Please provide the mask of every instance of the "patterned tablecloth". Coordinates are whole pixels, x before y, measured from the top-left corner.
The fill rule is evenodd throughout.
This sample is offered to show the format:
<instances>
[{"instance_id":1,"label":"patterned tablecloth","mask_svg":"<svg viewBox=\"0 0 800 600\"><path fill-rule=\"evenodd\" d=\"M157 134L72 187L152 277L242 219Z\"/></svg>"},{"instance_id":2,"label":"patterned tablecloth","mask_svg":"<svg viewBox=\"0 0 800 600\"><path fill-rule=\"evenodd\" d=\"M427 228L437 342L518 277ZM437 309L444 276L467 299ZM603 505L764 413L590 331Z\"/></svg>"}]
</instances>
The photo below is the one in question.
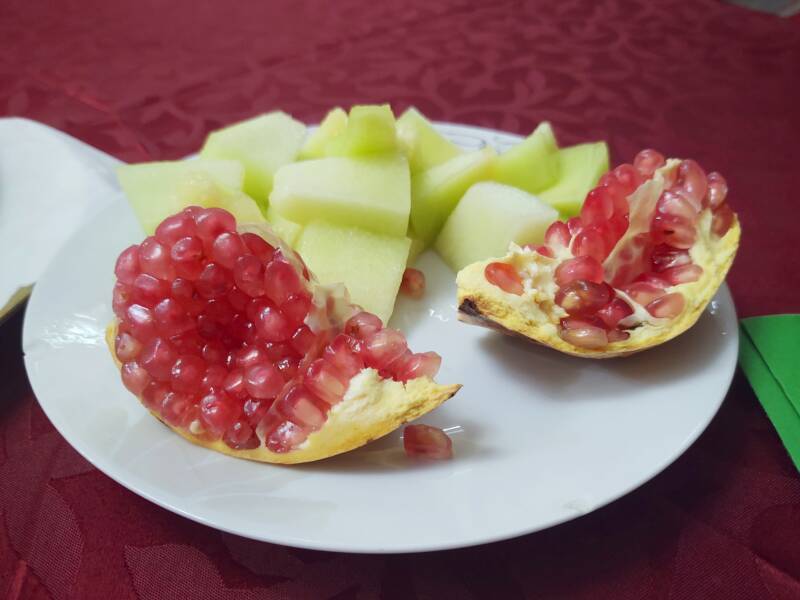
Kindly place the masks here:
<instances>
[{"instance_id":1,"label":"patterned tablecloth","mask_svg":"<svg viewBox=\"0 0 800 600\"><path fill-rule=\"evenodd\" d=\"M309 122L317 121L331 105L389 101L399 110L413 103L431 117L526 133L542 119L552 120L561 143L608 138L615 161L629 160L640 147L653 146L678 156L690 156L727 176L744 228L743 244L729 280L741 316L800 310L800 252L797 248L798 136L800 132L800 24L709 0L562 0L558 2L414 0L397 3L356 0L280 0L241 2L66 0L3 0L0 4L0 114L37 118L127 161L180 157L197 149L209 129L278 106ZM175 516L120 487L77 455L46 420L28 385L20 352L21 314L0 329L0 598L394 599L547 598L800 598L800 481L745 379L738 374L720 413L700 440L668 470L624 499L576 521L519 539L476 548L420 555L362 556L295 550L228 535Z\"/></svg>"}]
</instances>

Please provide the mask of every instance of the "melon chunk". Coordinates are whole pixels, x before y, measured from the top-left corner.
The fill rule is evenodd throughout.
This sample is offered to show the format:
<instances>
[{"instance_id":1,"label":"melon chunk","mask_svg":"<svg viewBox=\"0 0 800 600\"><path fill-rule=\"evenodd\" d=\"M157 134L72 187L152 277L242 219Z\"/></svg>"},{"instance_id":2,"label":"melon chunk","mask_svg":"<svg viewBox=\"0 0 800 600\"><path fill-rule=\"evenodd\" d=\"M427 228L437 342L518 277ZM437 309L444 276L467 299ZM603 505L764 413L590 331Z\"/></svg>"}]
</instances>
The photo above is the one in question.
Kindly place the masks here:
<instances>
[{"instance_id":1,"label":"melon chunk","mask_svg":"<svg viewBox=\"0 0 800 600\"><path fill-rule=\"evenodd\" d=\"M322 158L325 154L325 149L328 143L334 138L343 132L347 126L348 118L347 114L341 107L337 107L328 112L326 116L315 131L311 134L305 142L299 154L298 158L304 160L316 158Z\"/></svg>"},{"instance_id":2,"label":"melon chunk","mask_svg":"<svg viewBox=\"0 0 800 600\"><path fill-rule=\"evenodd\" d=\"M512 241L521 246L528 244L541 244L547 227L558 218L558 212L548 204L528 193L513 187L493 182L481 182L472 186L463 197L446 222L435 243L436 250L455 272L472 263L492 257L505 256Z\"/></svg>"},{"instance_id":3,"label":"melon chunk","mask_svg":"<svg viewBox=\"0 0 800 600\"><path fill-rule=\"evenodd\" d=\"M499 156L494 165L494 179L498 182L517 187L531 193L536 193L551 186L558 180L559 173L558 147L550 123L542 122L527 138Z\"/></svg>"},{"instance_id":4,"label":"melon chunk","mask_svg":"<svg viewBox=\"0 0 800 600\"><path fill-rule=\"evenodd\" d=\"M478 151L462 154L424 172L416 174L412 179L412 195L411 220L415 233L427 246L433 241L447 218L467 189L477 182L486 179L491 175L492 163L496 156L495 151L488 147Z\"/></svg>"},{"instance_id":5,"label":"melon chunk","mask_svg":"<svg viewBox=\"0 0 800 600\"><path fill-rule=\"evenodd\" d=\"M361 227L384 235L405 236L407 230L410 206L410 178L406 159L401 156L354 158L333 157L293 163L280 168L275 176L275 184L270 201L276 212L285 218L301 224L320 219L346 226Z\"/></svg>"},{"instance_id":6,"label":"melon chunk","mask_svg":"<svg viewBox=\"0 0 800 600\"><path fill-rule=\"evenodd\" d=\"M350 156L355 157L380 154L394 153L398 150L394 116L389 104L382 105L369 105L353 106L350 111L346 126L343 131L328 142L325 147L325 154L329 156Z\"/></svg>"},{"instance_id":7,"label":"melon chunk","mask_svg":"<svg viewBox=\"0 0 800 600\"><path fill-rule=\"evenodd\" d=\"M206 207L216 206L226 208L241 222L260 222L264 220L255 202L241 191L244 179L244 168L240 163L230 160L193 159L192 160L155 162L118 166L117 176L121 186L143 229L148 235L153 233L157 225L167 217L190 205L198 205Z\"/></svg>"},{"instance_id":8,"label":"melon chunk","mask_svg":"<svg viewBox=\"0 0 800 600\"><path fill-rule=\"evenodd\" d=\"M609 154L606 142L585 143L561 149L558 154L561 175L557 183L539 194L539 198L548 203L559 211L564 219L579 214L585 198L589 191L595 187L600 177L609 170Z\"/></svg>"},{"instance_id":9,"label":"melon chunk","mask_svg":"<svg viewBox=\"0 0 800 600\"><path fill-rule=\"evenodd\" d=\"M386 324L390 318L406 264L411 242L408 238L380 235L358 228L340 226L322 221L314 221L304 227L297 244L297 251L320 282L324 284L343 283L349 291L352 302L377 315Z\"/></svg>"},{"instance_id":10,"label":"melon chunk","mask_svg":"<svg viewBox=\"0 0 800 600\"><path fill-rule=\"evenodd\" d=\"M434 167L462 153L461 149L438 133L433 126L419 111L412 107L405 111L397 121L396 128L399 143L407 157L412 174Z\"/></svg>"},{"instance_id":11,"label":"melon chunk","mask_svg":"<svg viewBox=\"0 0 800 600\"><path fill-rule=\"evenodd\" d=\"M271 205L267 210L266 215L266 219L276 234L292 248L296 248L296 244L302 230L302 226L279 215Z\"/></svg>"},{"instance_id":12,"label":"melon chunk","mask_svg":"<svg viewBox=\"0 0 800 600\"><path fill-rule=\"evenodd\" d=\"M274 173L280 167L295 160L303 143L306 131L305 125L280 111L274 111L227 127L213 132L209 135L200 153L202 157L209 158L238 160L245 166L244 191L254 199L265 211L271 189Z\"/></svg>"}]
</instances>

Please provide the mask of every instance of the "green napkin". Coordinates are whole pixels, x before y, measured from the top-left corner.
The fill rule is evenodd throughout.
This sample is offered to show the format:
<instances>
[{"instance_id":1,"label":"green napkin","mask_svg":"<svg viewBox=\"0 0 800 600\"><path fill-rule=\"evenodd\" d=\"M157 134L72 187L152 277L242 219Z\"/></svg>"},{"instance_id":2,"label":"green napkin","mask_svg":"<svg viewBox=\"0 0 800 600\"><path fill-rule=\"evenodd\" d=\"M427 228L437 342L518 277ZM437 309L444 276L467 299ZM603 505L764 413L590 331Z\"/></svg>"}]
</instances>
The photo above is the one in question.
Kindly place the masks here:
<instances>
[{"instance_id":1,"label":"green napkin","mask_svg":"<svg viewBox=\"0 0 800 600\"><path fill-rule=\"evenodd\" d=\"M800 471L800 314L787 314L743 319L741 323L741 336L739 362L795 465Z\"/></svg>"}]
</instances>

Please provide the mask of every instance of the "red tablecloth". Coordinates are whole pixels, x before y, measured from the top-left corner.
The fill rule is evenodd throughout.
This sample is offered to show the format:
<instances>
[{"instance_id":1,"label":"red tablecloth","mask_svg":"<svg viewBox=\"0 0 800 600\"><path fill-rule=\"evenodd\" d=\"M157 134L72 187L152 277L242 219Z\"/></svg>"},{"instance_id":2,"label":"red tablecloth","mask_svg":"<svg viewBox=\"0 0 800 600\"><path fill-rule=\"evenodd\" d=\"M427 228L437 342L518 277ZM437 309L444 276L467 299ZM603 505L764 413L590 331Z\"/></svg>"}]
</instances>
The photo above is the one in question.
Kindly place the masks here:
<instances>
[{"instance_id":1,"label":"red tablecloth","mask_svg":"<svg viewBox=\"0 0 800 600\"><path fill-rule=\"evenodd\" d=\"M278 106L307 121L316 121L334 104L391 101L397 110L413 103L431 117L527 133L539 120L551 119L563 144L606 137L617 161L629 160L640 147L654 146L676 156L691 156L726 175L732 190L730 198L744 225L744 241L729 281L741 316L800 310L800 253L797 249L798 179L797 137L800 132L800 22L758 14L710 0L562 0L555 2L416 0L394 3L362 0L241 2L65 0L3 0L0 4L0 115L20 115L48 123L127 161L179 157L197 149L209 129ZM459 551L403 556L357 556L297 550L240 539L177 517L123 489L79 457L47 421L32 394L21 363L19 315L0 328L0 595L10 598L308 598L365 599L570 598L800 598L800 481L746 381L739 374L719 415L698 442L667 471L624 499L576 521L516 540Z\"/></svg>"}]
</instances>

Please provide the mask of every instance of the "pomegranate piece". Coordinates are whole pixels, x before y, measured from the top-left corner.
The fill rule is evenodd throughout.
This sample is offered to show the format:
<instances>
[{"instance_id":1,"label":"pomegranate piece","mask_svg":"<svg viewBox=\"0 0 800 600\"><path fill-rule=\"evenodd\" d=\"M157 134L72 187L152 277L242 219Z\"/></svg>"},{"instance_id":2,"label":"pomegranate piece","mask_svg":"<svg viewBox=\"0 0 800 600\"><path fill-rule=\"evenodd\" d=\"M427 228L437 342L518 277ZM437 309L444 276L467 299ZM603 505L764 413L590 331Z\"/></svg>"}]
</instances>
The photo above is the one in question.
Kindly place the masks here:
<instances>
[{"instance_id":1,"label":"pomegranate piece","mask_svg":"<svg viewBox=\"0 0 800 600\"><path fill-rule=\"evenodd\" d=\"M446 433L440 429L423 424L407 425L403 433L403 443L406 454L410 457L416 459L439 460L447 460L453 457L452 441Z\"/></svg>"},{"instance_id":2,"label":"pomegranate piece","mask_svg":"<svg viewBox=\"0 0 800 600\"><path fill-rule=\"evenodd\" d=\"M216 238L223 233L235 231L236 227L235 218L228 211L218 208L200 209L194 216L197 232L197 236L210 248Z\"/></svg>"},{"instance_id":3,"label":"pomegranate piece","mask_svg":"<svg viewBox=\"0 0 800 600\"><path fill-rule=\"evenodd\" d=\"M524 290L521 278L515 269L509 264L497 262L493 262L486 266L485 271L486 280L507 292L516 295L522 295Z\"/></svg>"}]
</instances>

